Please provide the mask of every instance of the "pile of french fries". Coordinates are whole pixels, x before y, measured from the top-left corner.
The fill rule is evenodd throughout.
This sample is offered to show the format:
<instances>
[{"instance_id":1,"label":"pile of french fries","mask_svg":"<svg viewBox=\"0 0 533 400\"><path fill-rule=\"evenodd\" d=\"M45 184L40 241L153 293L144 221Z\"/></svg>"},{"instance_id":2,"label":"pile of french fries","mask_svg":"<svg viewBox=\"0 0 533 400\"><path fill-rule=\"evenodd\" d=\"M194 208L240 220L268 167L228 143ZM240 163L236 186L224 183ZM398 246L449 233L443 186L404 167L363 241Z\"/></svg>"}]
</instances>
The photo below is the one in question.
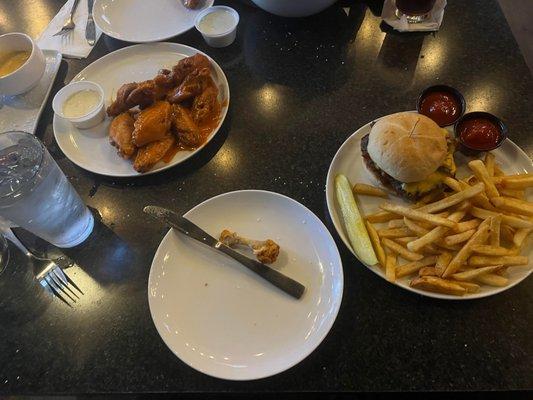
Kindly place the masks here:
<instances>
[{"instance_id":1,"label":"pile of french fries","mask_svg":"<svg viewBox=\"0 0 533 400\"><path fill-rule=\"evenodd\" d=\"M479 291L480 285L503 286L508 284L507 272L511 268L528 266L528 257L520 254L529 252L526 244L528 236L533 229L533 203L526 200L526 190L533 186L533 174L504 175L491 152L487 153L484 160L474 160L467 163L473 175L465 179L446 178L445 185L450 189L431 193L412 206L405 206L386 202L380 205L381 211L364 217L365 223L378 263L384 270L386 278L390 281L409 276L411 287L427 291L459 296ZM353 191L355 196L364 195L388 197L384 190L365 184L354 184Z\"/></svg>"}]
</instances>

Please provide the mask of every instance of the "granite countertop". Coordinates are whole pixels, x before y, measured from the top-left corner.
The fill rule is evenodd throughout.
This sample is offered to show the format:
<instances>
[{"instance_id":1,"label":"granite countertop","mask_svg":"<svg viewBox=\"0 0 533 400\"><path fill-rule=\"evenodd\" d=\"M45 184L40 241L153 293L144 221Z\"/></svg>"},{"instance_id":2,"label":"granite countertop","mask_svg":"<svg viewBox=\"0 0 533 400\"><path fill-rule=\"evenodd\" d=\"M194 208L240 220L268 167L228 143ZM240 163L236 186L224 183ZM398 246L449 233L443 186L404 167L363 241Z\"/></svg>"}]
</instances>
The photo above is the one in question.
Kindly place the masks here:
<instances>
[{"instance_id":1,"label":"granite countertop","mask_svg":"<svg viewBox=\"0 0 533 400\"><path fill-rule=\"evenodd\" d=\"M454 86L464 93L469 110L485 110L500 116L508 125L511 139L532 156L533 146L531 138L533 81L496 0L448 1L442 29L437 33L399 34L380 24L380 1L345 1L312 18L296 20L278 18L238 2L226 1L240 12L241 18L236 43L225 49L209 49L195 30L173 39L205 51L223 67L232 90L229 115L217 137L198 155L183 165L155 175L137 179L110 179L87 172L68 161L53 139L51 97L86 65L112 51L130 44L103 36L90 56L83 60L64 60L36 131L86 203L102 216L88 242L70 253L82 265L69 271L87 293L73 310L50 298L27 298L18 317L0 320L0 394L48 394L125 392L368 391L524 390L533 388L533 344L530 335L533 312L533 278L499 295L475 301L444 301L422 297L387 283L356 261L339 239L327 214L324 189L327 169L337 149L352 132L378 116L415 108L417 96L425 87L440 83ZM271 378L249 382L227 382L201 374L180 361L162 342L152 322L147 299L147 281L153 255L167 229L141 212L144 205L152 202L184 213L203 200L228 191L253 188L274 191L292 197L316 213L334 235L342 257L345 279L343 302L333 329L316 351L294 368ZM1 33L24 30L36 36L62 5L62 1L46 0L16 2L0 1Z\"/></svg>"}]
</instances>

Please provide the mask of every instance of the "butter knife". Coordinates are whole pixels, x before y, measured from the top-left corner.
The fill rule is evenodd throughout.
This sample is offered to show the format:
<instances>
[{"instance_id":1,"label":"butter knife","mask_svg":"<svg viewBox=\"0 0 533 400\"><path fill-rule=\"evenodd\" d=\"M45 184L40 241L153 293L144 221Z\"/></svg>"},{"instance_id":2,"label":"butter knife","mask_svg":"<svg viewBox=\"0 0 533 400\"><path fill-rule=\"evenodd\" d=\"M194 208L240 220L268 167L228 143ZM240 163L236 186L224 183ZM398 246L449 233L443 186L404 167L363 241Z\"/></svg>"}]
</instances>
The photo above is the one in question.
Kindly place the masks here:
<instances>
[{"instance_id":1,"label":"butter knife","mask_svg":"<svg viewBox=\"0 0 533 400\"><path fill-rule=\"evenodd\" d=\"M93 18L93 6L94 0L88 0L88 15L85 33L85 36L87 41L90 46L94 46L96 38L95 26Z\"/></svg>"},{"instance_id":2,"label":"butter knife","mask_svg":"<svg viewBox=\"0 0 533 400\"><path fill-rule=\"evenodd\" d=\"M145 206L144 212L158 219L162 220L165 224L194 239L223 253L237 261L266 280L286 293L297 299L301 298L306 288L302 284L259 262L251 259L234 250L211 236L189 220L165 208L154 206Z\"/></svg>"}]
</instances>

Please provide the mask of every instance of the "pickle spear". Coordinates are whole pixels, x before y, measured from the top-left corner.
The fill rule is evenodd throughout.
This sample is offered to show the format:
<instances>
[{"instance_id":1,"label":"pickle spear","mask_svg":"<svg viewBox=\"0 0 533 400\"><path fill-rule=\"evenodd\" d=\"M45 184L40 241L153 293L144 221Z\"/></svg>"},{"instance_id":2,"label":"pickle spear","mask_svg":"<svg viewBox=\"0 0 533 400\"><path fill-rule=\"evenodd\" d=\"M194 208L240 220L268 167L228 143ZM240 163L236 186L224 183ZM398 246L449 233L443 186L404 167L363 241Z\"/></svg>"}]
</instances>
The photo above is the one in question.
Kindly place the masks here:
<instances>
[{"instance_id":1,"label":"pickle spear","mask_svg":"<svg viewBox=\"0 0 533 400\"><path fill-rule=\"evenodd\" d=\"M359 259L364 263L368 265L374 265L378 263L377 259L366 228L353 195L350 183L344 175L340 174L335 177L335 186L337 198L341 211L343 222L351 244L352 248Z\"/></svg>"}]
</instances>

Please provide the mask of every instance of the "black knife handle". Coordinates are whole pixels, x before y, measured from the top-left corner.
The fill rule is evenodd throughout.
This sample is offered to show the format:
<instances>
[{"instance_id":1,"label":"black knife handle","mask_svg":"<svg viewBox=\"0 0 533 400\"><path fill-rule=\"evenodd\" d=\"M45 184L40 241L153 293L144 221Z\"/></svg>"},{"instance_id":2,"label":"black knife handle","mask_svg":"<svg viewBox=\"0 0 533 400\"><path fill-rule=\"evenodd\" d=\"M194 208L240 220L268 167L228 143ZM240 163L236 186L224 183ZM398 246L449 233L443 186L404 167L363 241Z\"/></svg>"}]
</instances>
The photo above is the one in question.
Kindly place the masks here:
<instances>
[{"instance_id":1,"label":"black knife handle","mask_svg":"<svg viewBox=\"0 0 533 400\"><path fill-rule=\"evenodd\" d=\"M257 261L251 259L245 256L225 245L219 242L216 247L223 252L257 274L261 277L280 289L297 299L301 298L305 290L305 286L275 270Z\"/></svg>"}]
</instances>

